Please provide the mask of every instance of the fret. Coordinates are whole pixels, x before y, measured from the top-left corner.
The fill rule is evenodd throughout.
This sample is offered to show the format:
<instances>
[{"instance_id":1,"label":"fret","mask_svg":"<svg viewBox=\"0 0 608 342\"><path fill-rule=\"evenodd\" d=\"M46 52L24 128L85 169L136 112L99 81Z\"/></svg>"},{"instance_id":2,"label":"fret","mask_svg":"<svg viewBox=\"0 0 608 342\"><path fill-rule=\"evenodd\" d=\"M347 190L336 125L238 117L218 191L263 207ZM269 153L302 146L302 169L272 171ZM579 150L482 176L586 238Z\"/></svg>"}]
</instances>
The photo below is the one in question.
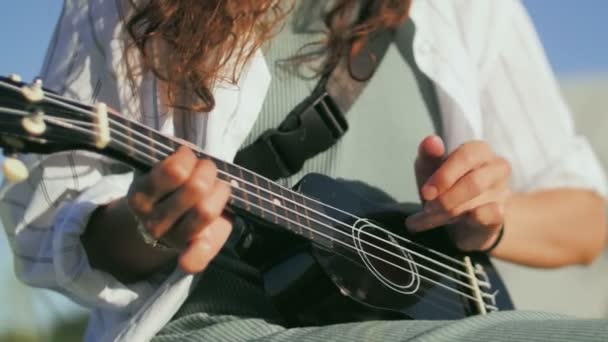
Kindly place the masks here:
<instances>
[{"instance_id":1,"label":"fret","mask_svg":"<svg viewBox=\"0 0 608 342\"><path fill-rule=\"evenodd\" d=\"M126 133L128 138L127 140L127 144L128 148L127 150L127 154L132 157L135 153L133 142L134 141L133 136L132 121L128 120L126 120L126 127L127 125Z\"/></svg>"},{"instance_id":2,"label":"fret","mask_svg":"<svg viewBox=\"0 0 608 342\"><path fill-rule=\"evenodd\" d=\"M135 158L137 147L133 143L135 139L132 134L132 123L130 120L126 120L121 116L111 112L109 112L110 124L110 134L113 140L119 141L125 143L127 146L125 153L129 156ZM126 126L126 129L121 126L122 125Z\"/></svg>"},{"instance_id":3,"label":"fret","mask_svg":"<svg viewBox=\"0 0 608 342\"><path fill-rule=\"evenodd\" d=\"M171 139L137 122L128 119L116 114L112 114L110 125L112 130L115 134L111 133L112 139L127 145L126 147L122 146L118 149L126 150L126 154L130 157L137 160L148 167L152 167L154 163L150 163L150 159L159 161L163 159L172 152L162 145L173 146L179 146L179 144ZM140 154L147 155L148 158L142 158Z\"/></svg>"},{"instance_id":4,"label":"fret","mask_svg":"<svg viewBox=\"0 0 608 342\"><path fill-rule=\"evenodd\" d=\"M253 176L253 179L255 187L255 191L257 195L258 203L262 209L263 208L263 202L261 194L260 187L257 176ZM262 210L261 214L261 218L264 219L265 219L265 214L263 210Z\"/></svg>"},{"instance_id":5,"label":"fret","mask_svg":"<svg viewBox=\"0 0 608 342\"><path fill-rule=\"evenodd\" d=\"M214 161L216 166L218 170L218 179L222 180L226 182L231 185L231 189L232 195L230 196L229 203L232 204L236 205L237 204L233 202L239 199L238 198L234 197L238 195L235 190L239 188L233 185L231 180L232 178L229 174L229 171L227 166L226 163ZM229 175L224 175L219 171L223 171Z\"/></svg>"},{"instance_id":6,"label":"fret","mask_svg":"<svg viewBox=\"0 0 608 342\"><path fill-rule=\"evenodd\" d=\"M152 129L138 122L127 119L123 117L117 116L114 118L126 127L117 127L116 129L120 131L127 130L126 134L129 136L129 140L137 141L139 146L140 151L144 152L142 145L146 145L150 157L151 157L160 161L164 159L180 147L182 144L174 139ZM135 146L136 150L139 147ZM132 141L128 142L132 144Z\"/></svg>"},{"instance_id":7,"label":"fret","mask_svg":"<svg viewBox=\"0 0 608 342\"><path fill-rule=\"evenodd\" d=\"M250 206L248 202L248 196L247 191L243 191L243 195L246 202L246 209L249 210L250 210ZM242 168L238 168L238 172L240 176L241 177L239 178L244 180L245 178L243 174L243 170ZM243 184L243 186L247 187L247 184Z\"/></svg>"},{"instance_id":8,"label":"fret","mask_svg":"<svg viewBox=\"0 0 608 342\"><path fill-rule=\"evenodd\" d=\"M146 143L148 146L149 152L153 159L157 159L161 160L165 158L157 158L157 151L155 147L155 138L152 130L147 128L146 132L145 132L149 139L146 139Z\"/></svg>"},{"instance_id":9,"label":"fret","mask_svg":"<svg viewBox=\"0 0 608 342\"><path fill-rule=\"evenodd\" d=\"M284 188L273 182L268 182L269 188L274 195L272 197L272 201L275 208L275 213L279 219L283 221L286 228L295 232L294 228L297 229L297 226L291 218L289 209L287 210L288 205L288 201L283 194L283 189Z\"/></svg>"},{"instance_id":10,"label":"fret","mask_svg":"<svg viewBox=\"0 0 608 342\"><path fill-rule=\"evenodd\" d=\"M302 236L305 229L301 223L299 216L300 216L298 207L293 196L293 191L286 189L282 187L277 184L273 184L274 192L278 193L280 197L281 204L282 204L280 208L283 210L283 214L286 219L286 224L289 229L298 234Z\"/></svg>"},{"instance_id":11,"label":"fret","mask_svg":"<svg viewBox=\"0 0 608 342\"><path fill-rule=\"evenodd\" d=\"M171 151L166 154L172 153L182 146L182 144L175 140L158 133L155 133L156 137L156 141L160 142L163 145L168 146ZM163 151L167 149L168 148L163 148Z\"/></svg>"},{"instance_id":12,"label":"fret","mask_svg":"<svg viewBox=\"0 0 608 342\"><path fill-rule=\"evenodd\" d=\"M300 236L304 236L304 231L311 228L306 226L302 223L300 216L302 216L302 212L300 204L297 199L301 196L296 197L294 191L287 191L288 195L286 197L283 190L281 190L281 194L286 198L286 207L290 209L288 217L295 218L296 225L296 229Z\"/></svg>"},{"instance_id":13,"label":"fret","mask_svg":"<svg viewBox=\"0 0 608 342\"><path fill-rule=\"evenodd\" d=\"M113 140L119 141L125 143L127 146L125 153L130 157L135 158L136 152L136 148L133 143L134 140L132 136L132 126L130 120L125 120L119 115L109 111L108 116L109 114L110 135ZM120 126L122 125L126 126L126 129ZM122 136L126 134L126 137Z\"/></svg>"},{"instance_id":14,"label":"fret","mask_svg":"<svg viewBox=\"0 0 608 342\"><path fill-rule=\"evenodd\" d=\"M243 182L232 176L229 171L229 167L227 163L219 163L218 167L226 172L228 174L218 175L218 177L230 184L232 193L231 198L231 204L253 215L258 216L263 215L263 210L259 207L251 204L248 198L247 193L248 190Z\"/></svg>"},{"instance_id":15,"label":"fret","mask_svg":"<svg viewBox=\"0 0 608 342\"><path fill-rule=\"evenodd\" d=\"M244 209L249 212L255 213L256 207L252 208L247 196L247 190L245 182L235 176L235 171L234 166L230 164L223 161L213 159L219 171L220 170L223 172L218 172L218 178L230 184L231 189L232 193L232 199L236 201L237 200L241 202L240 207Z\"/></svg>"},{"instance_id":16,"label":"fret","mask_svg":"<svg viewBox=\"0 0 608 342\"><path fill-rule=\"evenodd\" d=\"M271 218L275 224L279 224L279 217L277 211L277 207L281 207L282 203L277 197L279 196L273 196L273 194L277 194L269 188L273 183L264 178L254 177L258 178L257 182L262 188L270 191L270 194L266 192L264 196L268 201L264 201L266 205L265 205L270 211Z\"/></svg>"},{"instance_id":17,"label":"fret","mask_svg":"<svg viewBox=\"0 0 608 342\"><path fill-rule=\"evenodd\" d=\"M238 171L235 165L212 157L210 159L215 163L218 169L218 177L226 181L231 183L236 187L242 187L245 180L241 179ZM237 185L235 181L239 183Z\"/></svg>"},{"instance_id":18,"label":"fret","mask_svg":"<svg viewBox=\"0 0 608 342\"><path fill-rule=\"evenodd\" d=\"M145 142L140 141L142 138L136 133L137 131L134 127L137 123L116 114L108 113L111 115L110 124L110 128L111 130L110 135L112 138L111 145L115 142L122 144L114 147L117 149L124 152L127 156L140 163L148 168L152 167L154 163L149 160L151 159L141 156L146 154L142 146L146 146Z\"/></svg>"},{"instance_id":19,"label":"fret","mask_svg":"<svg viewBox=\"0 0 608 342\"><path fill-rule=\"evenodd\" d=\"M183 144L173 139L151 129L147 128L138 127L139 131L145 130L145 132L140 132L148 138L146 138L139 136L140 140L145 140L145 143L150 151L152 156L158 160L162 160L175 152Z\"/></svg>"},{"instance_id":20,"label":"fret","mask_svg":"<svg viewBox=\"0 0 608 342\"><path fill-rule=\"evenodd\" d=\"M235 165L221 161L216 161L217 165L221 165L226 174L219 176L231 184L234 194L242 198L243 209L263 219L269 214L264 211L267 206L264 200L266 193L258 189L255 183L255 177L252 173L246 172L241 168Z\"/></svg>"},{"instance_id":21,"label":"fret","mask_svg":"<svg viewBox=\"0 0 608 342\"><path fill-rule=\"evenodd\" d=\"M342 239L345 237L336 231L335 223L332 219L332 216L326 210L325 206L311 199L304 196L300 196L302 203L305 218L309 228L308 239L328 248L333 248L333 239Z\"/></svg>"},{"instance_id":22,"label":"fret","mask_svg":"<svg viewBox=\"0 0 608 342\"><path fill-rule=\"evenodd\" d=\"M312 207L308 206L315 203L303 196L300 196L304 213L304 217L308 228L308 235L311 240L315 240L315 235L313 229L313 225L310 219L311 217L310 209L308 209Z\"/></svg>"}]
</instances>

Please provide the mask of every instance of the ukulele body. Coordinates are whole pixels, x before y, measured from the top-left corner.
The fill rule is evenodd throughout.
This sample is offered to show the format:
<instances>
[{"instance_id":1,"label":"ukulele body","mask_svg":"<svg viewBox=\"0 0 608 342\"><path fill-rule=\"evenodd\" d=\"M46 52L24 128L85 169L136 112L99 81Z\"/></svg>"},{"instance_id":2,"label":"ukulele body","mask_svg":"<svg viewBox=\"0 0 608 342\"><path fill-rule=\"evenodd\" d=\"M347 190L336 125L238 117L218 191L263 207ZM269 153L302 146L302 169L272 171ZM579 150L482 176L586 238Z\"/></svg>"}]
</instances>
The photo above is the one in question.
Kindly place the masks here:
<instances>
[{"instance_id":1,"label":"ukulele body","mask_svg":"<svg viewBox=\"0 0 608 342\"><path fill-rule=\"evenodd\" d=\"M268 225L256 228L255 242L245 259L262 270L266 291L289 324L300 326L382 319L459 319L480 313L474 290L476 286L482 295L483 304L488 312L514 308L502 281L486 255L481 253L468 254L474 271L468 274L463 255L452 248L444 229L440 228L412 237L405 234L405 218L417 209L417 205L399 205L386 194L363 183L339 181L319 174L309 174L295 187L297 191L326 205L319 204L315 209L322 214L311 217L333 227L326 233L334 235L311 238L315 243ZM450 257L449 259L425 248L429 247ZM470 275L480 281L474 287ZM268 246L272 246L272 252L268 254ZM403 238L387 233L385 229ZM356 228L346 230L347 226Z\"/></svg>"}]
</instances>

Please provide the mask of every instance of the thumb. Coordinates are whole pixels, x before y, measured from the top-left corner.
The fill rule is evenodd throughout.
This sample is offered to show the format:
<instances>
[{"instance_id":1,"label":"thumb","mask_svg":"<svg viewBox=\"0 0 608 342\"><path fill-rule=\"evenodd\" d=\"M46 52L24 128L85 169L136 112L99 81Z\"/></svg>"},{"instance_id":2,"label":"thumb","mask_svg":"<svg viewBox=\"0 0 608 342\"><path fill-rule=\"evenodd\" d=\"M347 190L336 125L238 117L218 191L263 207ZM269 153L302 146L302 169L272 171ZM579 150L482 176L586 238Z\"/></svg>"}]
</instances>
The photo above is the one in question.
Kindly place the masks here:
<instances>
[{"instance_id":1,"label":"thumb","mask_svg":"<svg viewBox=\"0 0 608 342\"><path fill-rule=\"evenodd\" d=\"M431 135L423 139L419 145L417 158L414 167L419 190L424 184L441 165L443 161L445 152L445 147L443 141L439 136Z\"/></svg>"}]
</instances>

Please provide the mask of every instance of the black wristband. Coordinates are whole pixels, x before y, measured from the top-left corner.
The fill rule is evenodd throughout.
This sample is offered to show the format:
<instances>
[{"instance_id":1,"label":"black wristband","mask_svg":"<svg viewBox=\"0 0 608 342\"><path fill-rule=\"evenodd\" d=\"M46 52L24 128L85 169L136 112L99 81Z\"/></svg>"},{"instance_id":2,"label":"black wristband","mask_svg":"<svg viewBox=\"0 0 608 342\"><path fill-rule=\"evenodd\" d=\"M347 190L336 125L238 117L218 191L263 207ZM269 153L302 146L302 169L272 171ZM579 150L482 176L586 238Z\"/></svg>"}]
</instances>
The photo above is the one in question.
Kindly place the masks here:
<instances>
[{"instance_id":1,"label":"black wristband","mask_svg":"<svg viewBox=\"0 0 608 342\"><path fill-rule=\"evenodd\" d=\"M501 227L497 237L493 244L488 248L484 250L482 250L479 252L485 253L489 253L495 249L501 241L504 234L505 225L503 224Z\"/></svg>"}]
</instances>

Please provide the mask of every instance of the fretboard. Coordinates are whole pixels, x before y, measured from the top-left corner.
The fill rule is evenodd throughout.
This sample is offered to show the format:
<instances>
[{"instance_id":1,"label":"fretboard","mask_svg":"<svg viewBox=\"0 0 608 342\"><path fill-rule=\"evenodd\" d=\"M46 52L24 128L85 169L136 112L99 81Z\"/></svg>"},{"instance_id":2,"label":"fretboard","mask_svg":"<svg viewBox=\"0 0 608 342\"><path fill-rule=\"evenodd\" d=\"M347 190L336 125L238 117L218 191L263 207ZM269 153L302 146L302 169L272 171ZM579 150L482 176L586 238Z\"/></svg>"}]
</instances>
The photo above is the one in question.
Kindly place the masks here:
<instances>
[{"instance_id":1,"label":"fretboard","mask_svg":"<svg viewBox=\"0 0 608 342\"><path fill-rule=\"evenodd\" d=\"M210 156L190 145L199 158L206 158L214 161L218 170L218 178L231 184L232 196L228 206L234 211L245 213L270 224L282 227L300 236L325 246L330 247L331 236L335 236L331 218L324 213L323 205L293 190L284 187L278 184L239 166ZM112 115L110 122L111 135L112 139L111 147L145 171L186 143L170 137L139 123L117 115Z\"/></svg>"}]
</instances>

